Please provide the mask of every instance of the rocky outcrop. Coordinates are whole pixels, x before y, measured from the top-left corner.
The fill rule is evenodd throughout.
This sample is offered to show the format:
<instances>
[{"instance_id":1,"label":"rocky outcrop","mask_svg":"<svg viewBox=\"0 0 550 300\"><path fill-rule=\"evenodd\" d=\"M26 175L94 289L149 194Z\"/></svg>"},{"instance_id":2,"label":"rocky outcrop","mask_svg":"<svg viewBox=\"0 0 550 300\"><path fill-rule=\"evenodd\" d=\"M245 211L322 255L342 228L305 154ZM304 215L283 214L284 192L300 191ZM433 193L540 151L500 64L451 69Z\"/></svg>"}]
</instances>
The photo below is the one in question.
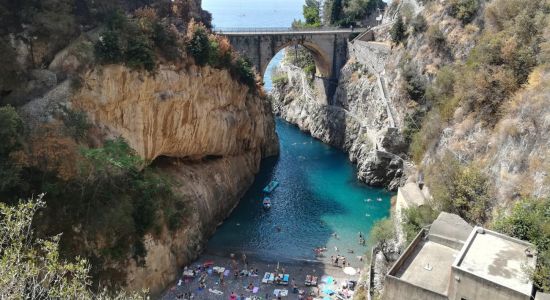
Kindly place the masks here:
<instances>
[{"instance_id":1,"label":"rocky outcrop","mask_svg":"<svg viewBox=\"0 0 550 300\"><path fill-rule=\"evenodd\" d=\"M275 86L271 94L274 111L284 119L296 125L302 130L309 132L312 136L349 153L350 160L358 165L358 178L370 185L386 187L395 191L405 178L408 168L403 158L408 146L395 126L396 122L391 108L381 87L382 82L377 76L376 69L367 62L358 62L359 54L372 60L368 62L384 61L388 51L387 46L383 44L377 44L370 48L361 48L362 52L352 50L351 57L342 71L334 98L327 100L321 82L309 83L304 72L295 66L283 64L278 71L288 76L288 84ZM352 44L350 49L355 49Z\"/></svg>"},{"instance_id":2,"label":"rocky outcrop","mask_svg":"<svg viewBox=\"0 0 550 300\"><path fill-rule=\"evenodd\" d=\"M182 226L173 232L165 229L160 236L146 235L145 242L147 253L143 267L130 258L125 266L117 265L116 269L126 269L128 287L134 289L149 288L154 295L159 292L176 277L179 268L197 257L206 241L221 221L226 218L252 183L255 175L259 170L261 159L278 153L278 142L270 106L266 99L249 92L248 88L233 80L227 71L205 67L192 67L183 71L161 65L155 75L133 71L123 66L114 65L93 69L84 75L82 88L73 97L72 106L86 111L91 122L100 127L112 137L121 136L144 158L150 161L163 157L157 164L175 182L179 192L188 202L186 206L190 208ZM165 157L169 157L167 164Z\"/></svg>"},{"instance_id":3,"label":"rocky outcrop","mask_svg":"<svg viewBox=\"0 0 550 300\"><path fill-rule=\"evenodd\" d=\"M157 294L178 276L182 266L189 264L200 254L207 240L214 232L217 226L233 209L254 180L254 174L259 170L259 160L252 152L241 155L199 162L180 162L172 160L160 168L178 185L178 191L187 201L188 213L180 229L173 232L164 230L160 237L146 236L145 243L147 254L144 266L138 266L132 258L128 261L126 281L129 289L139 290L144 287L148 287L152 294Z\"/></svg>"},{"instance_id":4,"label":"rocky outcrop","mask_svg":"<svg viewBox=\"0 0 550 300\"><path fill-rule=\"evenodd\" d=\"M265 100L248 92L248 88L233 80L227 71L203 67L192 67L188 70L177 70L167 67L161 67L154 75L135 72L125 67L113 65L92 70L84 76L84 86L74 97L74 103L89 114L91 121L108 129L114 135L120 135L145 159L152 160L160 156L184 158L195 160L207 157L223 157L240 155L244 153L255 153L257 158L277 153L277 144L274 129L274 122L269 106Z\"/></svg>"}]
</instances>

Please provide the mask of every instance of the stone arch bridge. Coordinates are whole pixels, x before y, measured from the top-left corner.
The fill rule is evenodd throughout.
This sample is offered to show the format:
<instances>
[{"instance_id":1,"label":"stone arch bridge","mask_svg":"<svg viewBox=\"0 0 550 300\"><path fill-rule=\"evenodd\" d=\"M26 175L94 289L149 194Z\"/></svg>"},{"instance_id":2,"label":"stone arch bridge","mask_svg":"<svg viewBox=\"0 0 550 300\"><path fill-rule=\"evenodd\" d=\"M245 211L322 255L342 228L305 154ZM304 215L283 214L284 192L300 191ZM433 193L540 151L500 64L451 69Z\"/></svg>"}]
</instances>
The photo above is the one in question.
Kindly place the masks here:
<instances>
[{"instance_id":1,"label":"stone arch bridge","mask_svg":"<svg viewBox=\"0 0 550 300\"><path fill-rule=\"evenodd\" d=\"M235 50L249 59L254 65L259 73L263 75L271 59L281 50L289 46L301 45L311 52L315 61L317 71L316 76L333 81L338 78L340 70L345 64L347 57L347 43L353 33L362 33L362 29L350 30L352 29L332 29L328 28L318 29L308 29L298 30L286 28L252 28L240 29L234 28L232 29L218 29L214 31L219 35L226 36Z\"/></svg>"}]
</instances>

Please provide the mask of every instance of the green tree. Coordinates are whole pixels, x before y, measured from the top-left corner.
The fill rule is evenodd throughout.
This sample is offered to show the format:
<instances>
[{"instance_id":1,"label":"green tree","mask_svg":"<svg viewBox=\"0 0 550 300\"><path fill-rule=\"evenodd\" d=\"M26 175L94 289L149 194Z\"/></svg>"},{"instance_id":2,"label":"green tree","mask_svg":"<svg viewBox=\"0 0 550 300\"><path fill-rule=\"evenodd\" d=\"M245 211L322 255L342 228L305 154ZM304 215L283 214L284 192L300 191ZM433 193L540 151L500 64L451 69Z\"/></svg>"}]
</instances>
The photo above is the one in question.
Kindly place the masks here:
<instances>
[{"instance_id":1,"label":"green tree","mask_svg":"<svg viewBox=\"0 0 550 300\"><path fill-rule=\"evenodd\" d=\"M404 23L402 16L398 16L390 31L391 38L394 43L400 43L405 39L406 35L406 27Z\"/></svg>"},{"instance_id":2,"label":"green tree","mask_svg":"<svg viewBox=\"0 0 550 300\"><path fill-rule=\"evenodd\" d=\"M312 26L320 26L321 22L320 9L320 2L317 0L306 0L305 6L304 4L303 7L303 14L306 24Z\"/></svg>"},{"instance_id":3,"label":"green tree","mask_svg":"<svg viewBox=\"0 0 550 300\"><path fill-rule=\"evenodd\" d=\"M448 6L449 4L449 14L454 17L462 21L463 25L469 23L473 20L477 13L480 5L479 0L450 0Z\"/></svg>"},{"instance_id":4,"label":"green tree","mask_svg":"<svg viewBox=\"0 0 550 300\"><path fill-rule=\"evenodd\" d=\"M541 199L531 198L526 198L516 203L509 215L501 215L495 220L494 229L500 232L504 233L522 240L527 240L531 242L536 246L538 254L537 267L535 270L531 270L535 284L543 291L550 292L550 198Z\"/></svg>"},{"instance_id":5,"label":"green tree","mask_svg":"<svg viewBox=\"0 0 550 300\"><path fill-rule=\"evenodd\" d=\"M113 64L121 62L123 58L123 54L120 43L119 39L119 35L116 31L108 30L103 33L98 40L95 45L95 54L98 60L103 63L108 64L114 63Z\"/></svg>"},{"instance_id":6,"label":"green tree","mask_svg":"<svg viewBox=\"0 0 550 300\"><path fill-rule=\"evenodd\" d=\"M446 211L452 213L458 214L468 222L483 225L487 220L487 215L493 190L488 178L483 172L473 165L461 165L455 157L450 153L446 153L441 159L437 160L427 173L426 179L432 191L433 196L436 202L435 205L438 210Z\"/></svg>"},{"instance_id":7,"label":"green tree","mask_svg":"<svg viewBox=\"0 0 550 300\"><path fill-rule=\"evenodd\" d=\"M144 35L138 35L130 37L128 41L128 46L125 55L127 65L132 68L142 68L151 71L155 68L155 55L153 50L151 44L150 40Z\"/></svg>"},{"instance_id":8,"label":"green tree","mask_svg":"<svg viewBox=\"0 0 550 300\"><path fill-rule=\"evenodd\" d=\"M236 59L233 68L233 72L237 77L240 81L248 86L252 89L254 89L256 84L256 76L252 68L252 64L245 58L240 57Z\"/></svg>"},{"instance_id":9,"label":"green tree","mask_svg":"<svg viewBox=\"0 0 550 300\"><path fill-rule=\"evenodd\" d=\"M332 0L332 3L330 9L330 24L339 24L342 18L343 14L343 4L342 0Z\"/></svg>"},{"instance_id":10,"label":"green tree","mask_svg":"<svg viewBox=\"0 0 550 300\"><path fill-rule=\"evenodd\" d=\"M188 42L187 48L188 52L192 55L194 59L197 64L203 66L207 64L210 56L210 43L207 31L202 27L197 27L193 33L192 39Z\"/></svg>"},{"instance_id":11,"label":"green tree","mask_svg":"<svg viewBox=\"0 0 550 300\"><path fill-rule=\"evenodd\" d=\"M356 21L360 21L369 15L375 12L379 8L383 8L386 4L381 0L350 0L345 3L344 14L351 20Z\"/></svg>"},{"instance_id":12,"label":"green tree","mask_svg":"<svg viewBox=\"0 0 550 300\"><path fill-rule=\"evenodd\" d=\"M110 293L104 290L96 294L91 291L90 265L86 260L77 257L74 262L65 261L60 258L59 247L60 235L45 239L39 239L34 236L32 224L36 213L46 205L41 196L34 200L20 203L12 207L0 202L0 239L4 242L0 243L0 292L0 298L7 299L146 299L145 293L138 293L128 294L124 292Z\"/></svg>"},{"instance_id":13,"label":"green tree","mask_svg":"<svg viewBox=\"0 0 550 300\"><path fill-rule=\"evenodd\" d=\"M379 244L385 244L390 240L395 238L395 229L393 225L393 221L389 218L385 218L375 223L372 228L369 235L369 244L373 246Z\"/></svg>"}]
</instances>

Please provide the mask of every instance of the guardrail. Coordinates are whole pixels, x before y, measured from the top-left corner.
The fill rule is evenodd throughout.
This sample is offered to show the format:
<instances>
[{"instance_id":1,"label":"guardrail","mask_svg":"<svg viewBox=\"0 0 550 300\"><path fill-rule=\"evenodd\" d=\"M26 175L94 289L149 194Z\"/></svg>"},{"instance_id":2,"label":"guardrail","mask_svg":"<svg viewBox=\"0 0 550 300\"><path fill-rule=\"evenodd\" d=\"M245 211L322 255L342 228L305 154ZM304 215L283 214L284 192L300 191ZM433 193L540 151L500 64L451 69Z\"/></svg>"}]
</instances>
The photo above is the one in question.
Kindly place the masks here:
<instances>
[{"instance_id":1,"label":"guardrail","mask_svg":"<svg viewBox=\"0 0 550 300\"><path fill-rule=\"evenodd\" d=\"M239 27L232 28L228 28L220 27L218 28L213 28L213 32L218 33L236 33L241 32L248 33L271 32L321 32L330 31L353 32L362 32L369 28L352 28L331 27L309 28L304 28L282 27L278 27L254 28L248 27L238 28Z\"/></svg>"}]
</instances>

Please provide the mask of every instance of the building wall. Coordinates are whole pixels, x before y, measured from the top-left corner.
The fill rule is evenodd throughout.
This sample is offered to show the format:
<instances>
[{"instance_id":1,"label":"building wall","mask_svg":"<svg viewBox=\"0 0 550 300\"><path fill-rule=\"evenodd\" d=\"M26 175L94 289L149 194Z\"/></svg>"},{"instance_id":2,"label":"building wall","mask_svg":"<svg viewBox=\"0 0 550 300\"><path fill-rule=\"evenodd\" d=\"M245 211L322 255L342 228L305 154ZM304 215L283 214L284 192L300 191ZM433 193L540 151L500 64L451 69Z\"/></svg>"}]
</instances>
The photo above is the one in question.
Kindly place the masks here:
<instances>
[{"instance_id":1,"label":"building wall","mask_svg":"<svg viewBox=\"0 0 550 300\"><path fill-rule=\"evenodd\" d=\"M404 281L392 276L387 276L385 282L385 286L383 298L385 300L396 300L400 299L415 300L447 300L448 298L444 295L439 294L425 289Z\"/></svg>"},{"instance_id":2,"label":"building wall","mask_svg":"<svg viewBox=\"0 0 550 300\"><path fill-rule=\"evenodd\" d=\"M493 300L530 300L529 296L520 293L492 282L463 271L454 267L453 268L448 295L450 300L459 300L463 299L470 300L482 299ZM455 280L457 275L461 280Z\"/></svg>"}]
</instances>

